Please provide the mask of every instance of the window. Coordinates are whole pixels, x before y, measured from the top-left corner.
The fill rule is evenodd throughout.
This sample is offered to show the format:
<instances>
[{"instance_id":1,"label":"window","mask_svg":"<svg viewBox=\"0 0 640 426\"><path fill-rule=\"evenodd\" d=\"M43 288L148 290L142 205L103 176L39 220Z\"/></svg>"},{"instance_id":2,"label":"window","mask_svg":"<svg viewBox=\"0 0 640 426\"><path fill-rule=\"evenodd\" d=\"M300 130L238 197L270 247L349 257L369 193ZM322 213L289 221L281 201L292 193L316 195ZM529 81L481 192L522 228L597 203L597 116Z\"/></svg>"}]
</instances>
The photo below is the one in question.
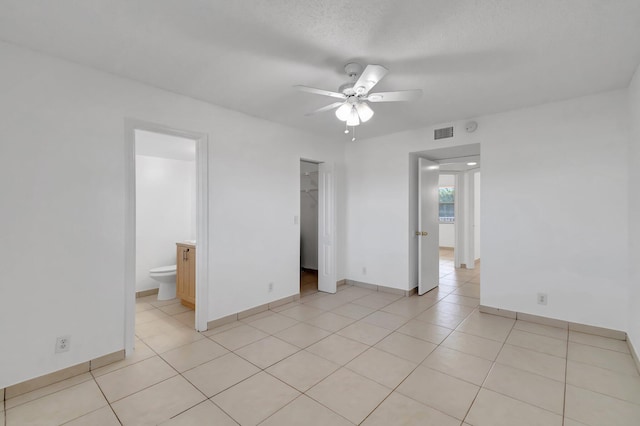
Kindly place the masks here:
<instances>
[{"instance_id":1,"label":"window","mask_svg":"<svg viewBox=\"0 0 640 426\"><path fill-rule=\"evenodd\" d=\"M454 208L455 192L454 187L439 187L439 221L447 223L453 223L455 218Z\"/></svg>"}]
</instances>

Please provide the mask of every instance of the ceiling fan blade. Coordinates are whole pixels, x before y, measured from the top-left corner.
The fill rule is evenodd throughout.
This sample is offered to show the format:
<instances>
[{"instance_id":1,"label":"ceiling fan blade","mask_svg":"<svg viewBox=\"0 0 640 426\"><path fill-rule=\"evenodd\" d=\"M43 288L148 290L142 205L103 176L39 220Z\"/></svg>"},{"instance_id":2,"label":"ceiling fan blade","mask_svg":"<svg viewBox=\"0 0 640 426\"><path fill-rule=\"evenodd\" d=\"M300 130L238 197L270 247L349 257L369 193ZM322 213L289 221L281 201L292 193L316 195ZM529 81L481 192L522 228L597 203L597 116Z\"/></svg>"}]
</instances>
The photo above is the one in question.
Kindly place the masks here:
<instances>
[{"instance_id":1,"label":"ceiling fan blade","mask_svg":"<svg viewBox=\"0 0 640 426\"><path fill-rule=\"evenodd\" d=\"M422 90L418 89L413 90L397 91L388 92L384 92L372 93L367 96L367 100L374 103L383 102L411 101L419 99L422 95Z\"/></svg>"},{"instance_id":2,"label":"ceiling fan blade","mask_svg":"<svg viewBox=\"0 0 640 426\"><path fill-rule=\"evenodd\" d=\"M353 87L357 94L365 94L369 92L373 87L381 81L388 72L388 69L380 65L367 65L367 66L362 73Z\"/></svg>"},{"instance_id":3,"label":"ceiling fan blade","mask_svg":"<svg viewBox=\"0 0 640 426\"><path fill-rule=\"evenodd\" d=\"M346 96L344 94L336 92L320 89L309 87L307 86L297 85L292 87L296 88L298 90L310 93L322 95L342 99L346 99Z\"/></svg>"},{"instance_id":4,"label":"ceiling fan blade","mask_svg":"<svg viewBox=\"0 0 640 426\"><path fill-rule=\"evenodd\" d=\"M343 102L336 102L334 103L305 114L305 116L310 116L319 113L331 110L337 108L345 103Z\"/></svg>"}]
</instances>

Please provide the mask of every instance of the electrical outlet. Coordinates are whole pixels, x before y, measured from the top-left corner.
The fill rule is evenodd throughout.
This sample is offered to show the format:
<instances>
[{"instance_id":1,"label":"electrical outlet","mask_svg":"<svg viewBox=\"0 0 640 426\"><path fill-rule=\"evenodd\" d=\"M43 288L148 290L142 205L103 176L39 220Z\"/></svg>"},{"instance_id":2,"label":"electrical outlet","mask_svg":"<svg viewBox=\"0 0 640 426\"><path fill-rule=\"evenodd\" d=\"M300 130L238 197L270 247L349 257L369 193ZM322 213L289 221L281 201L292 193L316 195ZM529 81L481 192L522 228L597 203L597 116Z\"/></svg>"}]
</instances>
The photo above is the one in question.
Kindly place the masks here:
<instances>
[{"instance_id":1,"label":"electrical outlet","mask_svg":"<svg viewBox=\"0 0 640 426\"><path fill-rule=\"evenodd\" d=\"M368 268L364 267L362 269L362 274L365 275L367 274L367 269Z\"/></svg>"},{"instance_id":2,"label":"electrical outlet","mask_svg":"<svg viewBox=\"0 0 640 426\"><path fill-rule=\"evenodd\" d=\"M271 292L272 292L274 287L274 283L272 282L271 281L268 285L268 291Z\"/></svg>"},{"instance_id":3,"label":"electrical outlet","mask_svg":"<svg viewBox=\"0 0 640 426\"><path fill-rule=\"evenodd\" d=\"M70 349L70 336L62 336L57 338L56 343L55 349L55 353L59 353L69 351Z\"/></svg>"},{"instance_id":4,"label":"electrical outlet","mask_svg":"<svg viewBox=\"0 0 640 426\"><path fill-rule=\"evenodd\" d=\"M541 305L547 305L547 303L548 295L545 293L538 293L537 296L537 303Z\"/></svg>"}]
</instances>

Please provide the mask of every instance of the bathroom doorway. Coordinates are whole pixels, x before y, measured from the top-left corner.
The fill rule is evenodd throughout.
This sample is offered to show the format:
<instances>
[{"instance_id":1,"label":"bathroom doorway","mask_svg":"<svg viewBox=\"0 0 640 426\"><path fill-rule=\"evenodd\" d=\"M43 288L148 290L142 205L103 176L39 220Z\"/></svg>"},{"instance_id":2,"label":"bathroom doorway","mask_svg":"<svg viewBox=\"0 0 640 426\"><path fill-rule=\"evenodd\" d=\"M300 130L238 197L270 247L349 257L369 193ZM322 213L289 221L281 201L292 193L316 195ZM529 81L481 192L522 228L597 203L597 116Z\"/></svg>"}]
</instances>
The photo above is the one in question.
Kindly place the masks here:
<instances>
[{"instance_id":1,"label":"bathroom doorway","mask_svg":"<svg viewBox=\"0 0 640 426\"><path fill-rule=\"evenodd\" d=\"M318 184L319 170L319 165L313 162L301 160L300 163L300 295L303 296L314 293L318 291L318 204L319 188Z\"/></svg>"},{"instance_id":2,"label":"bathroom doorway","mask_svg":"<svg viewBox=\"0 0 640 426\"><path fill-rule=\"evenodd\" d=\"M208 242L207 135L172 129L157 125L131 120L126 123L127 186L125 284L125 348L128 354L132 351L135 338L147 333L150 337L154 329L153 322L162 321L202 331L207 329L208 309Z\"/></svg>"}]
</instances>

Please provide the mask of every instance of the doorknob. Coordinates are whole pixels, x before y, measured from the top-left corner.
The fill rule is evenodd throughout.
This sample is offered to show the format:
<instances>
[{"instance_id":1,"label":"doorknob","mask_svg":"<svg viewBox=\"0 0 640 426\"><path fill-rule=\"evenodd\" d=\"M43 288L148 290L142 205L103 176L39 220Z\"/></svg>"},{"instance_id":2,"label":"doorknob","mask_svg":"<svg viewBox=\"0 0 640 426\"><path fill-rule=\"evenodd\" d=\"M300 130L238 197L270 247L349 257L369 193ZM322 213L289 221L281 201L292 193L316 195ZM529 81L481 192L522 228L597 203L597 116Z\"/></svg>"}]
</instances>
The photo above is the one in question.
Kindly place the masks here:
<instances>
[{"instance_id":1,"label":"doorknob","mask_svg":"<svg viewBox=\"0 0 640 426\"><path fill-rule=\"evenodd\" d=\"M420 231L416 231L415 234L416 236L420 236L421 234L421 232Z\"/></svg>"},{"instance_id":2,"label":"doorknob","mask_svg":"<svg viewBox=\"0 0 640 426\"><path fill-rule=\"evenodd\" d=\"M420 234L423 236L427 236L428 234L428 232L424 232L424 231Z\"/></svg>"}]
</instances>

